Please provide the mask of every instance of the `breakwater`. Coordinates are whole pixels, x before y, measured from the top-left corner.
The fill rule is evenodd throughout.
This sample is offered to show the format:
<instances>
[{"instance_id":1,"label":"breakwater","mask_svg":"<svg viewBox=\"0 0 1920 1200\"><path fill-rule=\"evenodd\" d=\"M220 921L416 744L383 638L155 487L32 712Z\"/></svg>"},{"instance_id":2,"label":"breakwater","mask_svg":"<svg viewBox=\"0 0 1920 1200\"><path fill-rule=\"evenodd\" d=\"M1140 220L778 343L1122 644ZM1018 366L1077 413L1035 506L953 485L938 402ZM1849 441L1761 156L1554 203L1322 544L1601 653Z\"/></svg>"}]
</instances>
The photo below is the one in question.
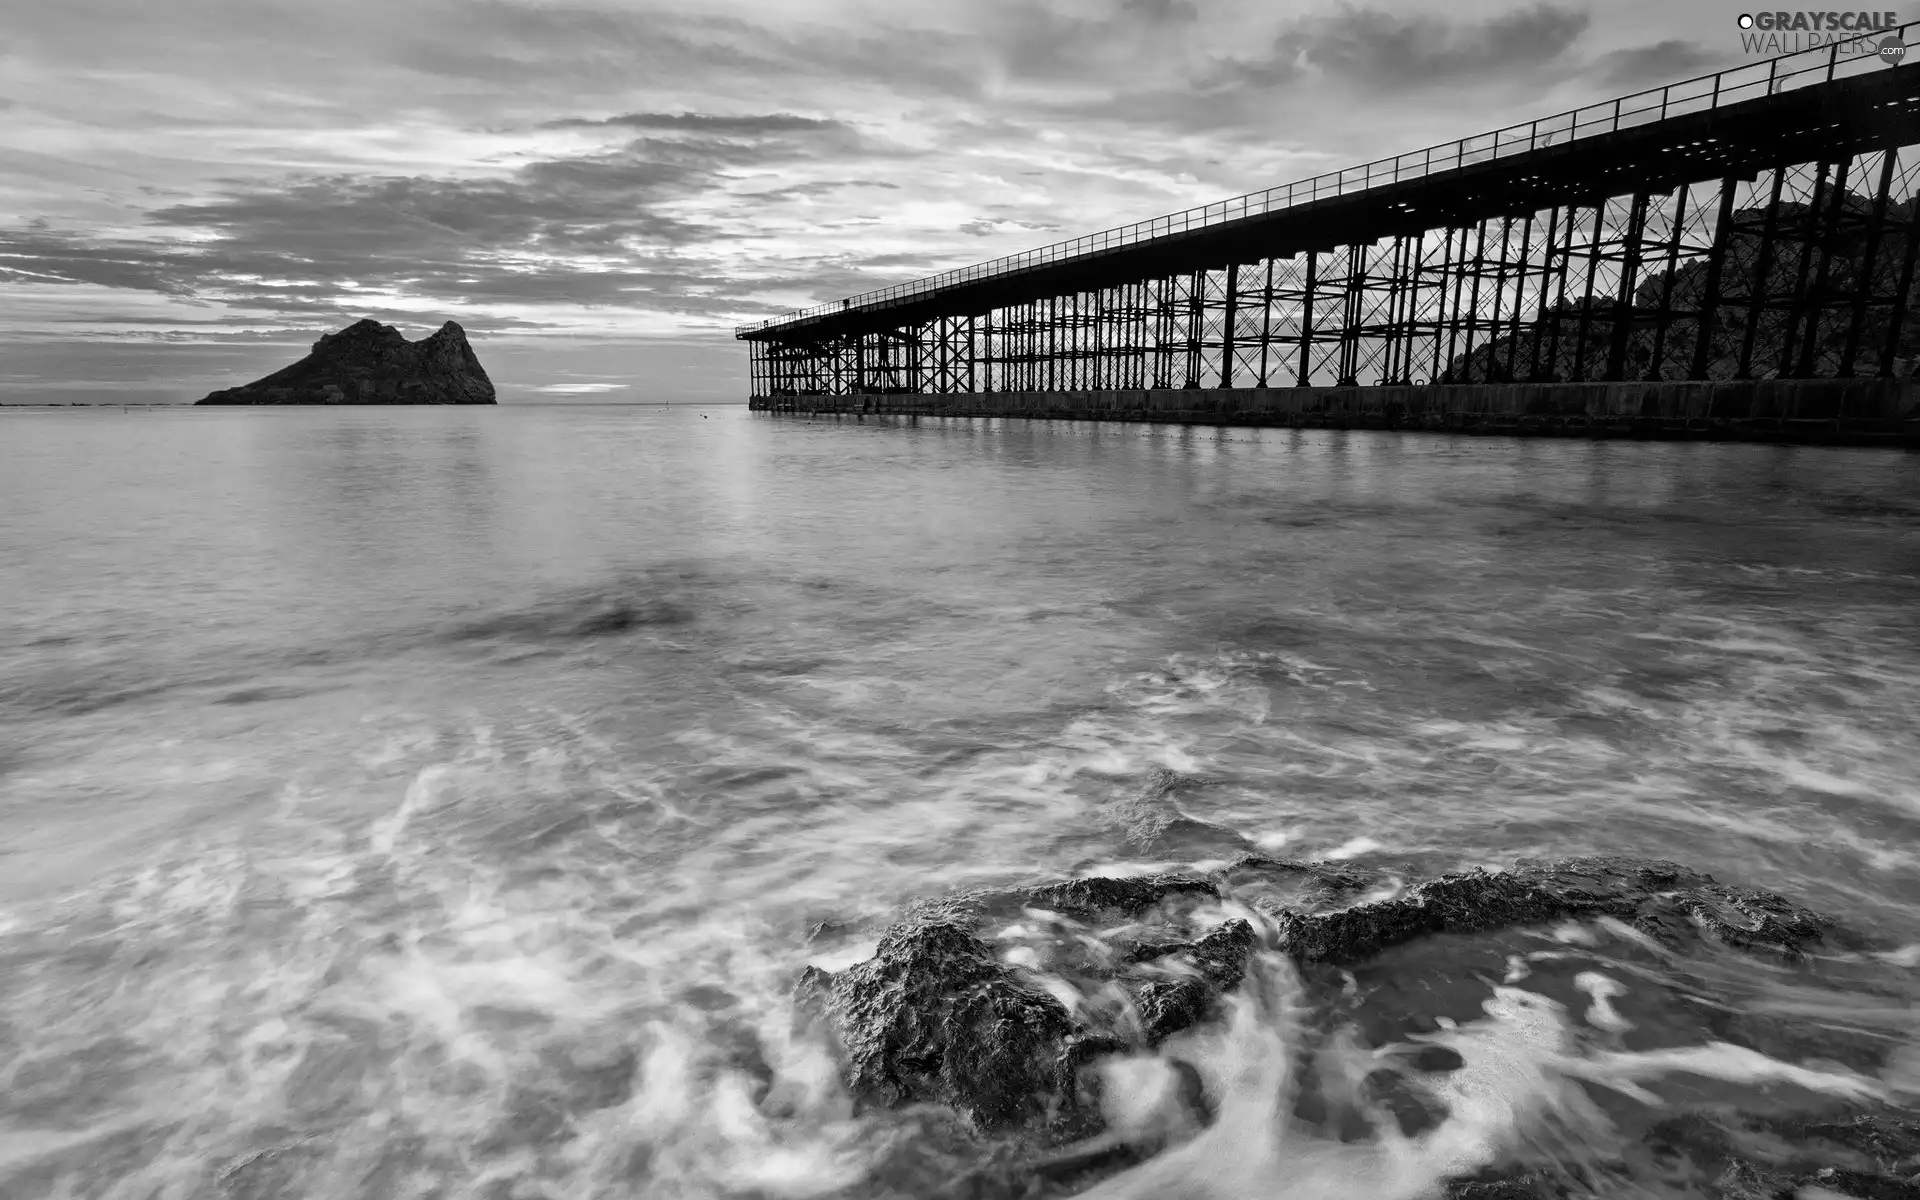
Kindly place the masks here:
<instances>
[{"instance_id":1,"label":"breakwater","mask_svg":"<svg viewBox=\"0 0 1920 1200\"><path fill-rule=\"evenodd\" d=\"M818 414L874 414L1125 421L1157 423L1406 430L1474 434L1773 441L1814 444L1897 445L1920 448L1920 382L1875 378L1327 387L913 393L797 394L754 398L754 411Z\"/></svg>"}]
</instances>

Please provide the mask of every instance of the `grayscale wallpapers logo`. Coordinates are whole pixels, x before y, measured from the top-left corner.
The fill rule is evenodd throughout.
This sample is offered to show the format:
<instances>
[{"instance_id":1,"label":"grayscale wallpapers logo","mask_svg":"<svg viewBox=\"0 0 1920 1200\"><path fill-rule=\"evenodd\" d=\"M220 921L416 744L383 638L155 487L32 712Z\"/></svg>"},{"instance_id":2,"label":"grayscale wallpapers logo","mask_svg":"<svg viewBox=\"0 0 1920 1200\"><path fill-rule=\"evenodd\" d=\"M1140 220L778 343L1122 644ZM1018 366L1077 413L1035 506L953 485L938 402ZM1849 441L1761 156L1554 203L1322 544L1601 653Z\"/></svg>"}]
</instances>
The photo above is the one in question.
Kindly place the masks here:
<instances>
[{"instance_id":1,"label":"grayscale wallpapers logo","mask_svg":"<svg viewBox=\"0 0 1920 1200\"><path fill-rule=\"evenodd\" d=\"M1892 12L1774 11L1742 14L1736 19L1745 50L1752 54L1770 57L1814 49L1834 47L1837 53L1850 57L1876 55L1889 65L1899 64L1905 56L1906 47L1900 34L1898 14Z\"/></svg>"}]
</instances>

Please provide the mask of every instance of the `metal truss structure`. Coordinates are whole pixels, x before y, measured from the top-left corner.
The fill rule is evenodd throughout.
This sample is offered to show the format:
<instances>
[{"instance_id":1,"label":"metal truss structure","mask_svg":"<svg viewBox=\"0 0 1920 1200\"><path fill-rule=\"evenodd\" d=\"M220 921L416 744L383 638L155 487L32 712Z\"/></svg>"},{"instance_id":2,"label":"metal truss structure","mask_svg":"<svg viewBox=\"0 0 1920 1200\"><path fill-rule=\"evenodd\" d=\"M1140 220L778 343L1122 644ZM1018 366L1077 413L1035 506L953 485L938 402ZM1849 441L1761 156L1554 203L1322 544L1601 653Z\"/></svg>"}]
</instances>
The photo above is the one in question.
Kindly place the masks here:
<instances>
[{"instance_id":1,"label":"metal truss structure","mask_svg":"<svg viewBox=\"0 0 1920 1200\"><path fill-rule=\"evenodd\" d=\"M851 299L736 331L752 348L752 391L757 401L813 395L1814 377L1906 375L1920 340L1907 321L1920 243L1920 66L1840 59L1838 46L1687 81L1600 106Z\"/></svg>"}]
</instances>

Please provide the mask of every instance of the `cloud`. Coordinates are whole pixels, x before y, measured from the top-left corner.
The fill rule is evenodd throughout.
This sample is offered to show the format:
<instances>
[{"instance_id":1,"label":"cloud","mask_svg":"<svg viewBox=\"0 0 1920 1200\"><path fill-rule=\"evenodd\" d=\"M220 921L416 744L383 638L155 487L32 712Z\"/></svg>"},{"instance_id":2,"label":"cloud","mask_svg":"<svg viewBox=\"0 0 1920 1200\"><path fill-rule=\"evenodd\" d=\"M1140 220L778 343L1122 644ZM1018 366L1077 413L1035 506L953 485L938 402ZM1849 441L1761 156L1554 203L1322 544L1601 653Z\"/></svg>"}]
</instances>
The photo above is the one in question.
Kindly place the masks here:
<instances>
[{"instance_id":1,"label":"cloud","mask_svg":"<svg viewBox=\"0 0 1920 1200\"><path fill-rule=\"evenodd\" d=\"M1543 4L1477 19L1458 19L1431 14L1404 15L1374 8L1347 6L1331 14L1307 17L1282 32L1260 58L1227 61L1207 83L1214 90L1285 85L1324 77L1378 92L1405 92L1446 84L1483 81L1491 75L1507 78L1540 75L1562 59L1591 24L1587 13Z\"/></svg>"},{"instance_id":2,"label":"cloud","mask_svg":"<svg viewBox=\"0 0 1920 1200\"><path fill-rule=\"evenodd\" d=\"M763 135L773 133L827 130L850 131L850 127L840 121L805 117L787 113L736 116L684 113L630 113L600 119L568 118L545 122L539 127L548 129L612 127L643 129L692 130L708 133L731 135Z\"/></svg>"},{"instance_id":3,"label":"cloud","mask_svg":"<svg viewBox=\"0 0 1920 1200\"><path fill-rule=\"evenodd\" d=\"M1391 7L1313 1L1282 8L1257 0L829 0L709 0L693 7L656 0L335 0L322 11L300 0L190 0L132 9L114 0L69 0L0 16L9 69L0 154L0 336L22 327L210 337L241 328L321 328L363 315L399 322L454 316L473 329L723 336L728 325L1482 130L1709 67L1708 18L1662 0L1624 0L1591 9L1507 0L1414 0Z\"/></svg>"},{"instance_id":4,"label":"cloud","mask_svg":"<svg viewBox=\"0 0 1920 1200\"><path fill-rule=\"evenodd\" d=\"M837 170L863 158L898 158L904 153L839 122L774 115L717 117L683 112L630 120L549 122L553 125L656 126L680 132L629 139L609 150L534 160L493 179L335 175L233 187L207 200L167 205L145 213L149 236L112 238L56 231L44 221L0 232L0 280L86 283L222 301L259 311L306 317L364 312L368 303L406 295L446 306L554 304L624 306L711 317L737 311L747 291L707 243L751 234L753 208L829 192L866 181L821 181L778 189L735 189L739 179L825 163Z\"/></svg>"},{"instance_id":5,"label":"cloud","mask_svg":"<svg viewBox=\"0 0 1920 1200\"><path fill-rule=\"evenodd\" d=\"M1598 58L1587 71L1590 77L1610 92L1659 86L1709 72L1718 64L1714 55L1705 48L1695 43L1678 39L1668 39L1653 44L1612 51Z\"/></svg>"}]
</instances>

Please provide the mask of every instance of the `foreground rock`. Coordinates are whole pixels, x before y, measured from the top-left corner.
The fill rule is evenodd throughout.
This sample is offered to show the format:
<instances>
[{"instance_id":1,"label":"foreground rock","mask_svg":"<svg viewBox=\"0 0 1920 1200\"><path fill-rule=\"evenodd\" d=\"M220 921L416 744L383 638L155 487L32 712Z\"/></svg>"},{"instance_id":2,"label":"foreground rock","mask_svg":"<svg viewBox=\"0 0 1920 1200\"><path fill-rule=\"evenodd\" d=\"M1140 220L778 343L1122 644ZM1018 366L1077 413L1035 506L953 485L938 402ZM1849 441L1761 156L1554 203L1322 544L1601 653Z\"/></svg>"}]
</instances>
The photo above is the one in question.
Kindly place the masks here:
<instances>
[{"instance_id":1,"label":"foreground rock","mask_svg":"<svg viewBox=\"0 0 1920 1200\"><path fill-rule=\"evenodd\" d=\"M1218 885L1192 876L1164 875L1140 879L1086 879L1016 891L967 893L926 904L884 933L871 959L833 975L810 967L798 985L803 1006L825 1018L842 1052L846 1082L861 1103L886 1107L929 1101L953 1107L985 1132L1047 1127L1062 1138L1087 1131L1095 1094L1083 1068L1105 1055L1152 1047L1205 1019L1221 994L1239 984L1257 939L1249 922L1233 918L1201 932L1188 919L1196 906L1219 899ZM1073 1009L1035 981L1039 972L1014 968L981 935L988 921L1017 916L1029 927L1054 926L1025 949L1042 972L1081 995ZM1117 925L1131 932L1102 939L1092 936L1094 929Z\"/></svg>"},{"instance_id":2,"label":"foreground rock","mask_svg":"<svg viewBox=\"0 0 1920 1200\"><path fill-rule=\"evenodd\" d=\"M1569 919L1614 918L1669 946L1704 936L1741 950L1797 957L1812 942L1836 936L1831 921L1772 893L1730 886L1673 863L1608 857L1522 862L1510 871L1445 874L1384 900L1354 904L1352 898L1376 882L1351 865L1292 862L1245 854L1218 875L1075 880L1029 888L964 893L921 903L884 932L871 959L835 974L808 967L797 988L802 1007L823 1021L841 1053L845 1080L860 1104L886 1109L931 1102L952 1109L986 1135L1021 1134L1036 1150L1099 1135L1098 1076L1085 1069L1108 1055L1147 1051L1215 1016L1222 996L1239 986L1261 937L1252 923L1223 911L1222 901L1239 901L1269 919L1268 946L1304 963L1353 964L1413 939L1436 934L1471 934ZM1080 1161L1056 1152L1026 1161ZM1208 1099L1196 1095L1193 1108L1204 1118Z\"/></svg>"},{"instance_id":3,"label":"foreground rock","mask_svg":"<svg viewBox=\"0 0 1920 1200\"><path fill-rule=\"evenodd\" d=\"M248 385L212 392L199 405L435 404L495 404L495 390L459 325L449 320L429 338L411 343L395 328L365 318L339 332L320 337L307 358Z\"/></svg>"}]
</instances>

